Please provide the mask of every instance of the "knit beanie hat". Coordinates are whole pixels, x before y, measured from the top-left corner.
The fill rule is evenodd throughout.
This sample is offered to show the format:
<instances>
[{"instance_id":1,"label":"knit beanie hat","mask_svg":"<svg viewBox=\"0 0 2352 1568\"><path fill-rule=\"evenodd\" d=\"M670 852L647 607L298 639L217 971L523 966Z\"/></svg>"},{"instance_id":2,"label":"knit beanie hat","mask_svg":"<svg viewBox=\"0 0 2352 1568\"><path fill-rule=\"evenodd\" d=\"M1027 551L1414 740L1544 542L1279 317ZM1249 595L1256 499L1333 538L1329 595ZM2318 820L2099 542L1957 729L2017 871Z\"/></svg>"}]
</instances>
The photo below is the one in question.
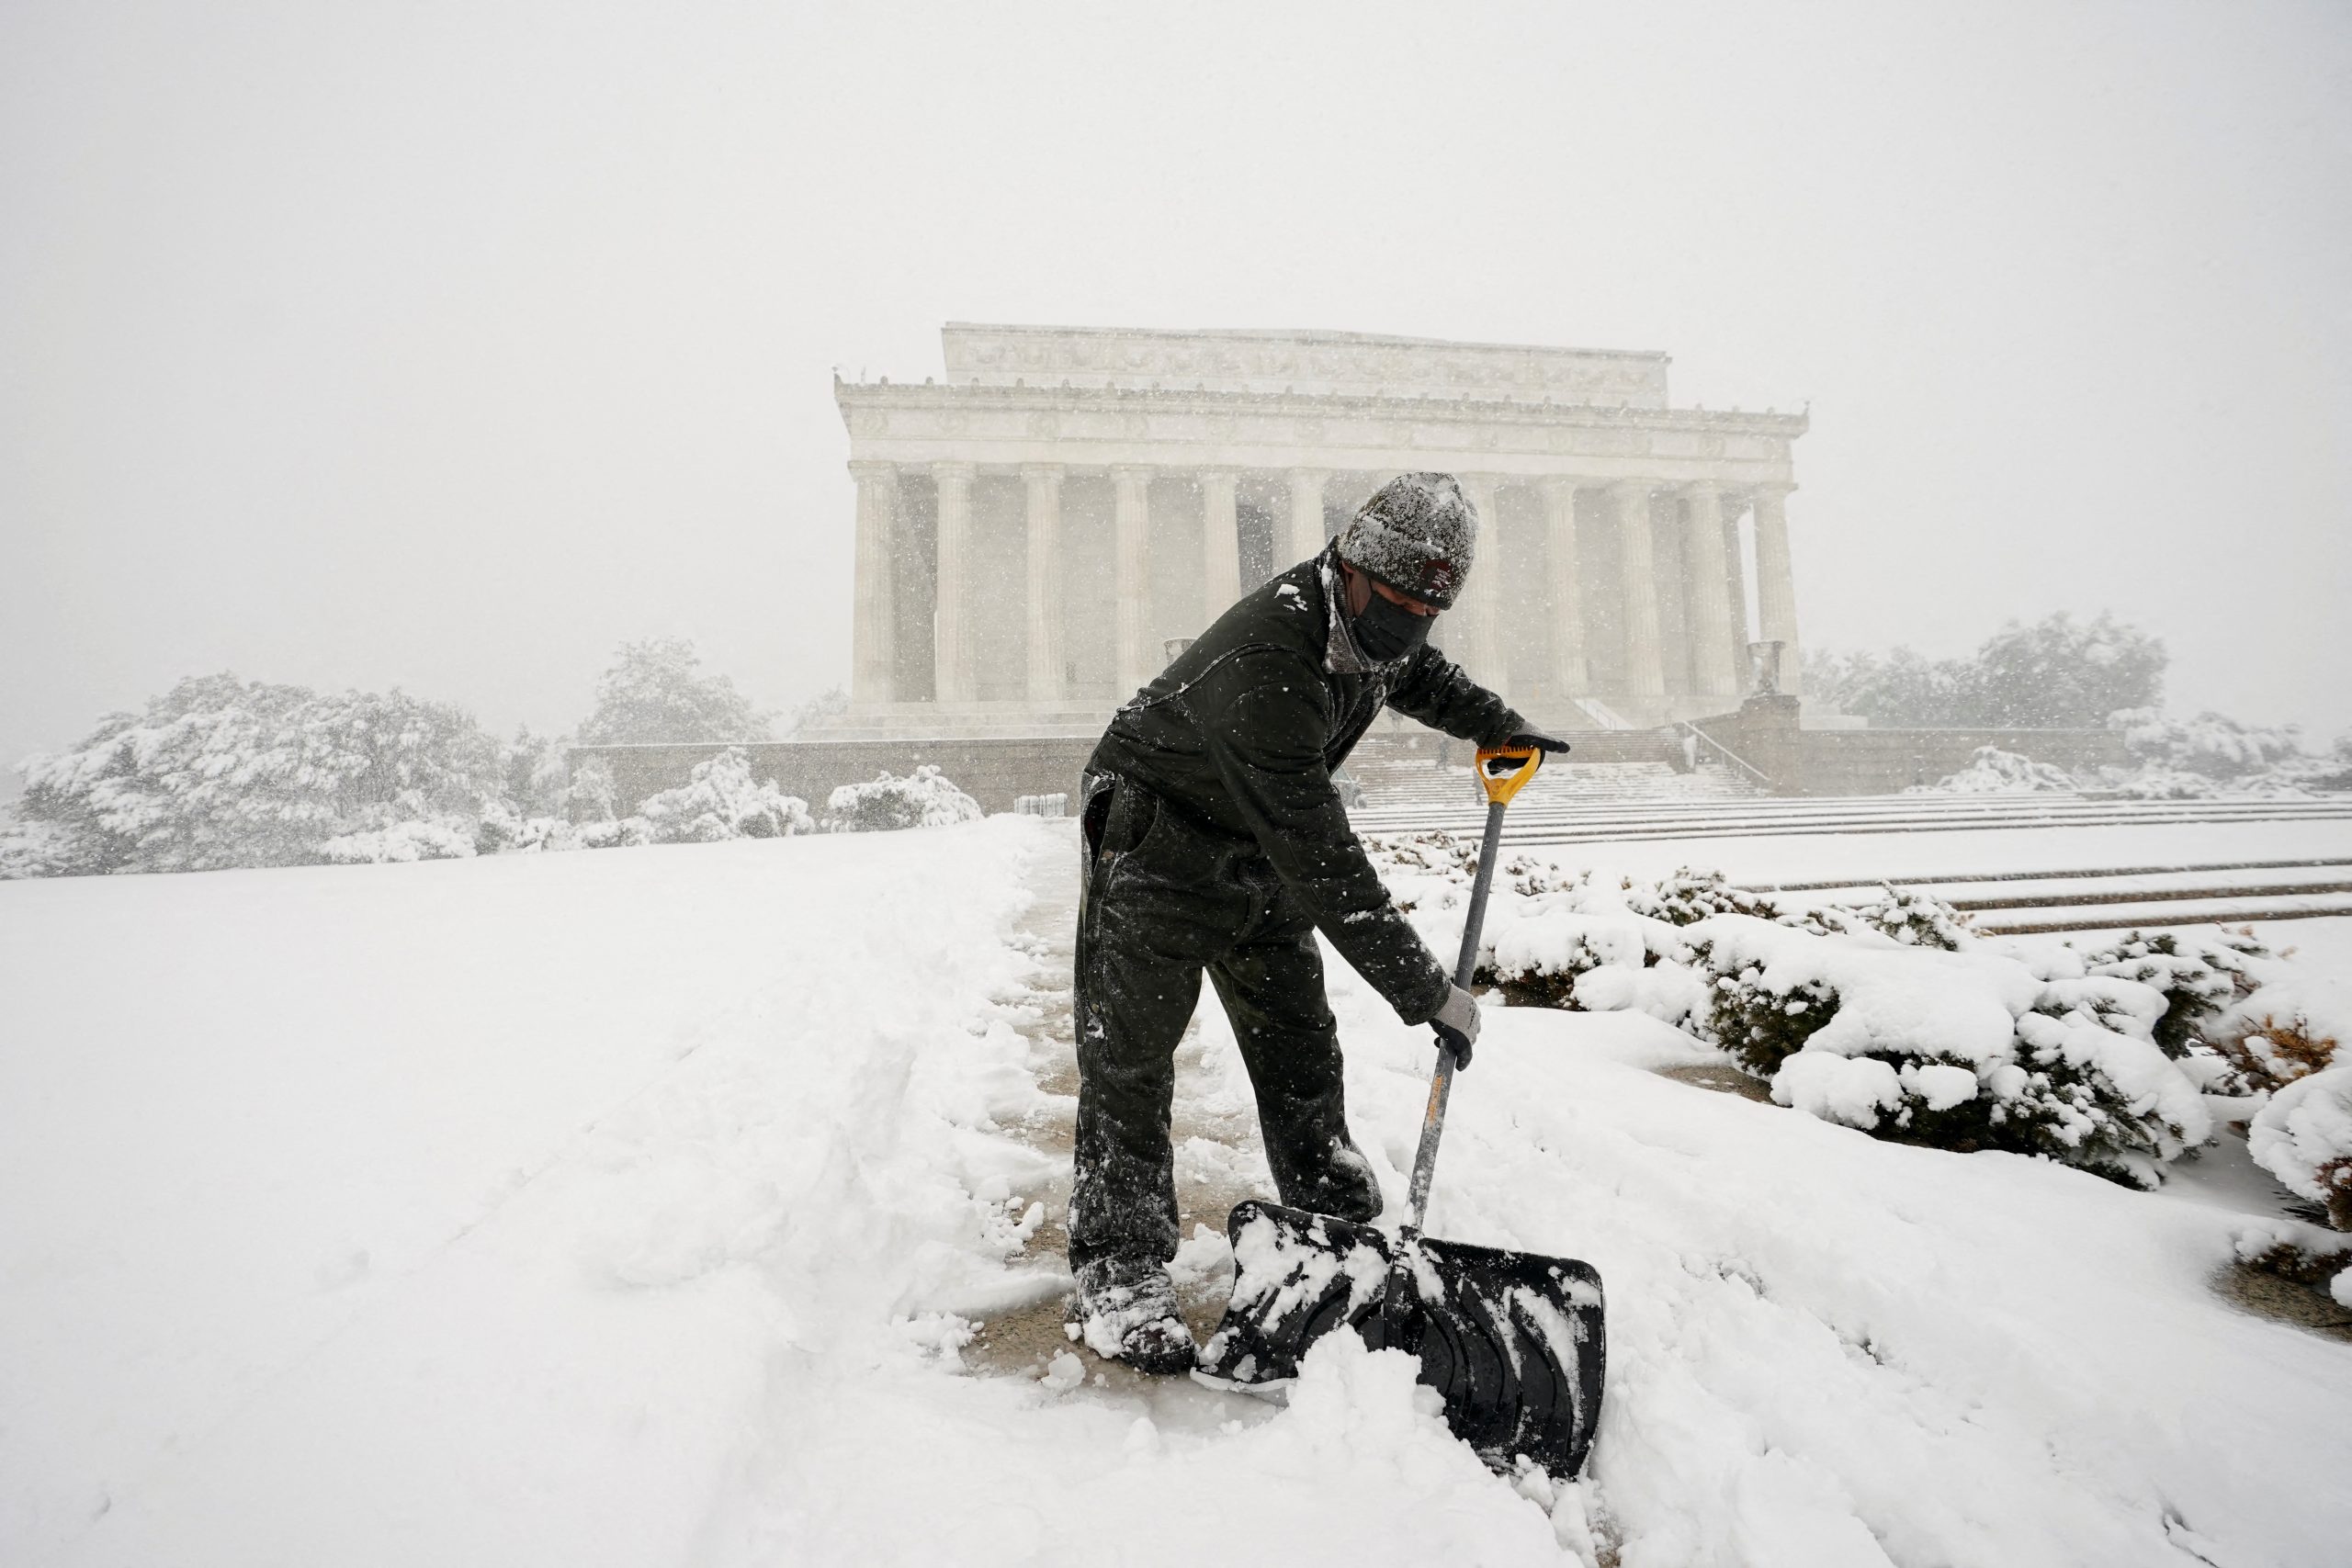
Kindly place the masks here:
<instances>
[{"instance_id":1,"label":"knit beanie hat","mask_svg":"<svg viewBox=\"0 0 2352 1568\"><path fill-rule=\"evenodd\" d=\"M1417 471L1400 475L1370 497L1339 537L1339 558L1385 586L1442 610L1452 607L1474 560L1478 518L1453 474Z\"/></svg>"}]
</instances>

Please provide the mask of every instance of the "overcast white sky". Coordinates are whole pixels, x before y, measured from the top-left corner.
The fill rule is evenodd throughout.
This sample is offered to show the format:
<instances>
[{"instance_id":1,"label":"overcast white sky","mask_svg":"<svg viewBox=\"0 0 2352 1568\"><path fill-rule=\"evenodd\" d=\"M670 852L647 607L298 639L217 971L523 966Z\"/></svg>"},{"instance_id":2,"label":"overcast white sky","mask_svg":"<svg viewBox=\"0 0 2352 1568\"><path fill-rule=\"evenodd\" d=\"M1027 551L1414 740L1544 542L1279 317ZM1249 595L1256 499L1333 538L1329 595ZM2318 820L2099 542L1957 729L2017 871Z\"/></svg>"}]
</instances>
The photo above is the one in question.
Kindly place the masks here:
<instances>
[{"instance_id":1,"label":"overcast white sky","mask_svg":"<svg viewBox=\"0 0 2352 1568\"><path fill-rule=\"evenodd\" d=\"M571 727L620 638L682 633L763 704L786 707L845 676L852 490L828 373L936 374L943 320L1325 328L1671 352L1676 402L1813 408L1791 504L1803 624L1812 643L1962 652L2007 617L2109 608L2167 639L2173 703L2334 731L2352 724L2352 10L2336 5L1211 6L0 3L0 762L62 743L190 672L409 691L463 701L495 726Z\"/></svg>"}]
</instances>

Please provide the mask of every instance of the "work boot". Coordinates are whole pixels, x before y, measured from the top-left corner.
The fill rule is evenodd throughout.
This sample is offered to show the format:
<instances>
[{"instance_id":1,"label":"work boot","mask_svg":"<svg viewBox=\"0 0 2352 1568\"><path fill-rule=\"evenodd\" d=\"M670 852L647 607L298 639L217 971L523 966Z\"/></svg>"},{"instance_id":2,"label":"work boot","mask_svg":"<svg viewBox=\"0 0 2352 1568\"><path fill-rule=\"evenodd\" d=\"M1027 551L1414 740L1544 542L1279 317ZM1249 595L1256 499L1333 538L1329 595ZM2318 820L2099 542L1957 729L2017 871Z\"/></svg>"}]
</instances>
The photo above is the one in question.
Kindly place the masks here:
<instances>
[{"instance_id":1,"label":"work boot","mask_svg":"<svg viewBox=\"0 0 2352 1568\"><path fill-rule=\"evenodd\" d=\"M1196 1350L1191 1333L1180 1314L1170 1278L1164 1267L1155 1262L1106 1258L1091 1260L1077 1270L1077 1299L1072 1314L1089 1348L1105 1359L1121 1359L1146 1374L1163 1375L1190 1371L1196 1363Z\"/></svg>"}]
</instances>

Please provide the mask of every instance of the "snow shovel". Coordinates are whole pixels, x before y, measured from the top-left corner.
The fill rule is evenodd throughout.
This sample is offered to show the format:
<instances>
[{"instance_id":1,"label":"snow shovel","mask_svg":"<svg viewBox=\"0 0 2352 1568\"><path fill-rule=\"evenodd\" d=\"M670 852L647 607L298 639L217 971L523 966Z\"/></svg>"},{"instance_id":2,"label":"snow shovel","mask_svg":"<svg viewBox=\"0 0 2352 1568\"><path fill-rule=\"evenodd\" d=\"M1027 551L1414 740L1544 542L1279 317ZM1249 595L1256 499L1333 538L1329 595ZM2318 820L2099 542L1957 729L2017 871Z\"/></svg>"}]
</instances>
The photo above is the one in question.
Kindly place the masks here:
<instances>
[{"instance_id":1,"label":"snow shovel","mask_svg":"<svg viewBox=\"0 0 2352 1568\"><path fill-rule=\"evenodd\" d=\"M1309 1345L1337 1328L1353 1328L1372 1348L1404 1348L1420 1359L1419 1381L1441 1393L1447 1425L1492 1467L1508 1472L1521 1455L1562 1481L1578 1473L1592 1440L1600 1413L1604 1365L1603 1300L1598 1271L1584 1262L1423 1237L1421 1229L1456 1058L1442 1034L1402 1227L1394 1238L1366 1224L1254 1201L1235 1207L1227 1223L1237 1274L1225 1320L1202 1351L1199 1378L1219 1387L1255 1388L1293 1379ZM1471 984L1507 804L1541 765L1538 750L1480 750L1476 769L1490 803L1456 971L1456 984Z\"/></svg>"}]
</instances>

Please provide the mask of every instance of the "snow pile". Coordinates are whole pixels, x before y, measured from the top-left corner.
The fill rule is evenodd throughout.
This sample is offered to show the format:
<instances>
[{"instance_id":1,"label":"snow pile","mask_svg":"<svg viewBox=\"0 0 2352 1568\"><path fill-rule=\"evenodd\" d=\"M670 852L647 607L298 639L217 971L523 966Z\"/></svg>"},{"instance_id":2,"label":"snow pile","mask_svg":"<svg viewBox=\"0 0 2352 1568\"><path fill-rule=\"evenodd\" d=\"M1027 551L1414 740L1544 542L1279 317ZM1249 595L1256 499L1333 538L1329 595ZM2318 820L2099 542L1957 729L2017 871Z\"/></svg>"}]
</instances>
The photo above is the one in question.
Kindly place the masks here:
<instances>
[{"instance_id":1,"label":"snow pile","mask_svg":"<svg viewBox=\"0 0 2352 1568\"><path fill-rule=\"evenodd\" d=\"M2073 776L2060 768L1988 745L1977 749L1967 766L1932 784L1911 786L1907 794L1937 794L2002 795L2044 793L2075 793L2080 787Z\"/></svg>"},{"instance_id":2,"label":"snow pile","mask_svg":"<svg viewBox=\"0 0 2352 1568\"><path fill-rule=\"evenodd\" d=\"M2331 1224L2340 1230L2352 1230L2352 1062L2301 1077L2275 1094L2255 1118L2249 1129L2249 1149L2254 1159L2296 1194L2324 1207Z\"/></svg>"},{"instance_id":3,"label":"snow pile","mask_svg":"<svg viewBox=\"0 0 2352 1568\"><path fill-rule=\"evenodd\" d=\"M945 826L980 818L984 814L977 802L944 775L935 765L923 764L903 779L884 772L873 782L840 786L829 795L824 828L829 832L854 832Z\"/></svg>"}]
</instances>

